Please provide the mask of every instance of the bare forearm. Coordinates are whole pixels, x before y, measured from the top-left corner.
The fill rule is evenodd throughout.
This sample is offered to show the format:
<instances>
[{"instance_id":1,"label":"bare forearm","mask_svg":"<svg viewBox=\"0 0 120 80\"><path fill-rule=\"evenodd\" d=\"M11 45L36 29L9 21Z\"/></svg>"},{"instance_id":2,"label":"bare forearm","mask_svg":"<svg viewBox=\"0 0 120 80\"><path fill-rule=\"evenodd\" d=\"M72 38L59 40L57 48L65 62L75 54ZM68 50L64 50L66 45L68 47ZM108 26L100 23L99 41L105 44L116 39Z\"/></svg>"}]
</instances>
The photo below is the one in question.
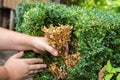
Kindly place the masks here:
<instances>
[{"instance_id":1,"label":"bare forearm","mask_svg":"<svg viewBox=\"0 0 120 80\"><path fill-rule=\"evenodd\" d=\"M6 29L0 28L0 50L31 50L32 49L31 40L31 36L19 33L12 31Z\"/></svg>"},{"instance_id":2,"label":"bare forearm","mask_svg":"<svg viewBox=\"0 0 120 80\"><path fill-rule=\"evenodd\" d=\"M0 67L0 80L9 80L9 77L7 71L4 67Z\"/></svg>"}]
</instances>

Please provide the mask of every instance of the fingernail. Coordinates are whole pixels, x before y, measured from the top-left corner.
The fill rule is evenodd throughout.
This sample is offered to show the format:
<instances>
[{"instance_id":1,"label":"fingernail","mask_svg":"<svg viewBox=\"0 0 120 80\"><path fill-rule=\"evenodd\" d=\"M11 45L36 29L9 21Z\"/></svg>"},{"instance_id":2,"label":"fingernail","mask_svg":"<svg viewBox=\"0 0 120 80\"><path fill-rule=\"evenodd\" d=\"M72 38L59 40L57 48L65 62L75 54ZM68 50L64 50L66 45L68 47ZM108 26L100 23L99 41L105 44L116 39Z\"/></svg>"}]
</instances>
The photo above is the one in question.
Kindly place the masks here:
<instances>
[{"instance_id":1,"label":"fingernail","mask_svg":"<svg viewBox=\"0 0 120 80\"><path fill-rule=\"evenodd\" d=\"M54 56L57 56L58 54L57 50L55 53L54 51Z\"/></svg>"},{"instance_id":2,"label":"fingernail","mask_svg":"<svg viewBox=\"0 0 120 80\"><path fill-rule=\"evenodd\" d=\"M45 65L44 63L44 67L47 67L46 63Z\"/></svg>"},{"instance_id":3,"label":"fingernail","mask_svg":"<svg viewBox=\"0 0 120 80\"><path fill-rule=\"evenodd\" d=\"M43 59L39 59L41 63L42 61L43 63Z\"/></svg>"}]
</instances>

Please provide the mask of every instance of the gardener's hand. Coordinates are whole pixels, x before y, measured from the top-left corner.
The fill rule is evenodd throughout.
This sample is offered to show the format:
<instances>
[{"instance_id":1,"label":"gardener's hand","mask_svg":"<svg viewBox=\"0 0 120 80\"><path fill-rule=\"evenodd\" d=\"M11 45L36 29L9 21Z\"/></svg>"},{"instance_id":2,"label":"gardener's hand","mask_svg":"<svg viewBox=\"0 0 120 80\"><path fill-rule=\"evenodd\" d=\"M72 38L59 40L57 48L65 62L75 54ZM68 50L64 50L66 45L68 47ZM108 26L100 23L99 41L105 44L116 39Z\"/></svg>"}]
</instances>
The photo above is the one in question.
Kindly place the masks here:
<instances>
[{"instance_id":1,"label":"gardener's hand","mask_svg":"<svg viewBox=\"0 0 120 80\"><path fill-rule=\"evenodd\" d=\"M24 34L23 34L16 32L1 28L0 29L0 50L15 50L19 51L17 50L21 51L32 50L38 53L41 53L41 51L47 51L51 53L52 55L56 56L57 55L57 51L51 47L48 43L47 39L44 37L36 37ZM9 45L11 46L8 46Z\"/></svg>"},{"instance_id":2,"label":"gardener's hand","mask_svg":"<svg viewBox=\"0 0 120 80\"><path fill-rule=\"evenodd\" d=\"M33 37L32 40L33 47L33 51L37 52L38 53L42 53L40 52L46 51L50 52L52 55L57 56L58 55L57 51L48 44L48 42L47 38L43 37Z\"/></svg>"},{"instance_id":3,"label":"gardener's hand","mask_svg":"<svg viewBox=\"0 0 120 80\"><path fill-rule=\"evenodd\" d=\"M20 52L16 54L9 58L8 60L3 67L5 68L8 73L9 77L10 80L22 80L26 78L31 77L38 73L39 72L41 72L45 67L46 69L46 64L40 64L44 61L43 60L39 58L25 59L21 59L22 55L23 57L23 52ZM37 63L39 64L36 64Z\"/></svg>"}]
</instances>

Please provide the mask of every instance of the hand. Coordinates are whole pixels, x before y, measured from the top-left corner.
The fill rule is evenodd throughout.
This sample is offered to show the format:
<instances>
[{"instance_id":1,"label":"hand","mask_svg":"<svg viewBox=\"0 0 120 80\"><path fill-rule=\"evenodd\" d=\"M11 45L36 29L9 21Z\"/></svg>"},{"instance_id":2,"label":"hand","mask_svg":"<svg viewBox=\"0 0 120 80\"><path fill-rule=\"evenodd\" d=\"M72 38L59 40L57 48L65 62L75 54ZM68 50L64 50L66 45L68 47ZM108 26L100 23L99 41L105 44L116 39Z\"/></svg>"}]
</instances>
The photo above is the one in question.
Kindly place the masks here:
<instances>
[{"instance_id":1,"label":"hand","mask_svg":"<svg viewBox=\"0 0 120 80\"><path fill-rule=\"evenodd\" d=\"M32 39L33 51L34 51L38 53L42 53L40 52L46 51L50 52L52 55L57 56L58 54L56 50L49 45L47 38L43 37L33 37Z\"/></svg>"},{"instance_id":2,"label":"hand","mask_svg":"<svg viewBox=\"0 0 120 80\"><path fill-rule=\"evenodd\" d=\"M41 63L44 61L42 59L38 58L25 59L21 59L22 55L23 57L23 52L20 52L16 54L9 58L8 60L3 67L5 68L8 73L9 77L9 80L22 80L26 78L32 77L33 76L39 72L41 72L45 67L46 69L46 64L39 64ZM38 64L36 64L37 62Z\"/></svg>"}]
</instances>

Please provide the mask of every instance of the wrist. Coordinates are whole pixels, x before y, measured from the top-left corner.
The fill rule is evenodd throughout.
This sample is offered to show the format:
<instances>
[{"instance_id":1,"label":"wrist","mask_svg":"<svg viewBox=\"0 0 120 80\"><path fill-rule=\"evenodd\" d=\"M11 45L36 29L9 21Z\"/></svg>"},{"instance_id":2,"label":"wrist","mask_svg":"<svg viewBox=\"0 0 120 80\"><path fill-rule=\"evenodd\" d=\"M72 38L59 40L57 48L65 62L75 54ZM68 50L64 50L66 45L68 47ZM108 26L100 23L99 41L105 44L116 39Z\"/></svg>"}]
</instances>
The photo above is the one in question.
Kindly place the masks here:
<instances>
[{"instance_id":1,"label":"wrist","mask_svg":"<svg viewBox=\"0 0 120 80\"><path fill-rule=\"evenodd\" d=\"M34 37L33 36L25 35L21 43L22 48L21 49L19 48L21 50L33 50L34 47L33 40Z\"/></svg>"},{"instance_id":2,"label":"wrist","mask_svg":"<svg viewBox=\"0 0 120 80\"><path fill-rule=\"evenodd\" d=\"M35 48L35 37L31 36L30 35L30 39L29 43L31 50L34 50Z\"/></svg>"},{"instance_id":3,"label":"wrist","mask_svg":"<svg viewBox=\"0 0 120 80\"><path fill-rule=\"evenodd\" d=\"M38 37L35 37L31 36L30 44L31 46L31 50L35 51L33 52L38 52L36 48L39 46L37 44L36 46L38 39Z\"/></svg>"}]
</instances>

